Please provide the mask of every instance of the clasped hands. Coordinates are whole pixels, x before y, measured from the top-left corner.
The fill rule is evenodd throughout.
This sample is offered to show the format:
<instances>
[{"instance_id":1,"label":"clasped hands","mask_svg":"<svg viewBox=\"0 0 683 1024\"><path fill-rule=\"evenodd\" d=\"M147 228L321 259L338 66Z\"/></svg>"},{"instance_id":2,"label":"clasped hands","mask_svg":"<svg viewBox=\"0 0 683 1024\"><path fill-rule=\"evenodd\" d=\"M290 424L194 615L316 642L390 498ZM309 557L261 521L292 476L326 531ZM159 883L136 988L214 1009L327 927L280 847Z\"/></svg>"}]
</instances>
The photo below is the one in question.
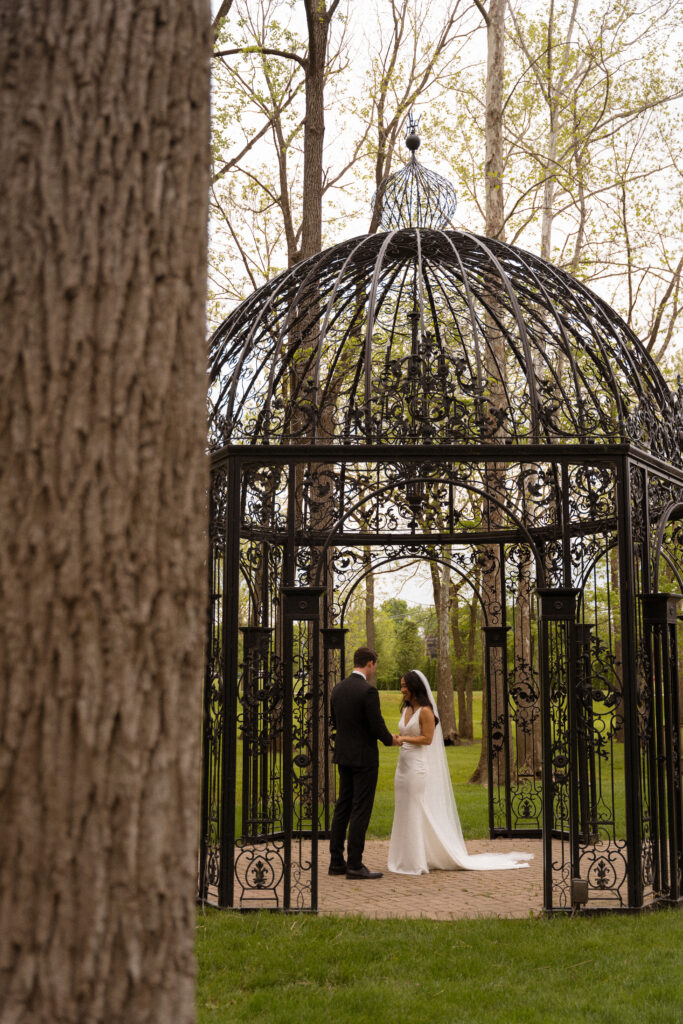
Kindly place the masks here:
<instances>
[{"instance_id":1,"label":"clasped hands","mask_svg":"<svg viewBox=\"0 0 683 1024\"><path fill-rule=\"evenodd\" d=\"M403 743L403 737L397 734L392 734L393 740L392 746L401 746Z\"/></svg>"}]
</instances>

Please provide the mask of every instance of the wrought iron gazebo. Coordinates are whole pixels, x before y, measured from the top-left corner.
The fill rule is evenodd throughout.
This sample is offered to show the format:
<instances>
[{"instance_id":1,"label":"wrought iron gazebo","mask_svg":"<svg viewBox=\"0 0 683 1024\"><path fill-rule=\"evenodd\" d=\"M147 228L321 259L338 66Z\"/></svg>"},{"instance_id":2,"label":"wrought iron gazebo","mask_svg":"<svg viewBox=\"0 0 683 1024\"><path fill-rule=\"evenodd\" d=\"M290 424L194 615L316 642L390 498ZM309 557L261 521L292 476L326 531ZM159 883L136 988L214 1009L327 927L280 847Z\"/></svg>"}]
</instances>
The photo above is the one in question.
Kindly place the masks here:
<instances>
[{"instance_id":1,"label":"wrought iron gazebo","mask_svg":"<svg viewBox=\"0 0 683 1024\"><path fill-rule=\"evenodd\" d=\"M317 909L318 842L329 828L334 792L328 713L328 691L344 670L344 609L368 568L392 559L437 559L470 582L482 605L490 836L542 836L544 853L544 907L547 911L620 910L681 901L683 874L679 727L678 604L683 587L683 392L672 393L645 349L620 317L587 287L547 262L514 246L447 226L456 202L452 187L417 163L414 125L407 140L412 157L379 191L386 231L345 241L278 275L238 306L213 334L210 350L212 475L209 564L211 599L204 705L203 789L199 875L199 899L234 908Z\"/></svg>"}]
</instances>

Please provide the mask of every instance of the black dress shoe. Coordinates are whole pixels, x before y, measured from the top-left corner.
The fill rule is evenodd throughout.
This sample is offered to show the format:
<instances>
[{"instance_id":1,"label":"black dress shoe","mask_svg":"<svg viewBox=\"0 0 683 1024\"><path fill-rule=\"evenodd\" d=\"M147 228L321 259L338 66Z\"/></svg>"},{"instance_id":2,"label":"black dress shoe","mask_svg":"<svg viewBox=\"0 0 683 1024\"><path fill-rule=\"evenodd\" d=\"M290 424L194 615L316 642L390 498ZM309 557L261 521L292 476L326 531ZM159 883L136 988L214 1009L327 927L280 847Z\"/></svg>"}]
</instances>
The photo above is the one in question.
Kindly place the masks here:
<instances>
[{"instance_id":1,"label":"black dress shoe","mask_svg":"<svg viewBox=\"0 0 683 1024\"><path fill-rule=\"evenodd\" d=\"M328 875L342 875L346 874L347 870L347 866L344 862L342 865L336 865L330 864L328 871Z\"/></svg>"},{"instance_id":2,"label":"black dress shoe","mask_svg":"<svg viewBox=\"0 0 683 1024\"><path fill-rule=\"evenodd\" d=\"M352 879L376 879L383 876L383 872L370 871L365 865L361 865L361 869L355 870L347 867L346 872L346 877Z\"/></svg>"}]
</instances>

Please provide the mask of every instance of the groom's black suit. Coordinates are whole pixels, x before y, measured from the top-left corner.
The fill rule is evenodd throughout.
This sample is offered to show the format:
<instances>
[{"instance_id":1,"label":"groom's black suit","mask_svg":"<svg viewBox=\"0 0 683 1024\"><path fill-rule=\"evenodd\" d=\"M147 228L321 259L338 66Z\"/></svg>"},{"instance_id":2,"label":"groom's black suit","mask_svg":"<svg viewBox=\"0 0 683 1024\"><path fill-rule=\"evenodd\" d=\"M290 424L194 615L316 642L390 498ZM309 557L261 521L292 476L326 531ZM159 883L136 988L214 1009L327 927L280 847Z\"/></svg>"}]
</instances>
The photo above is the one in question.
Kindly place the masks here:
<instances>
[{"instance_id":1,"label":"groom's black suit","mask_svg":"<svg viewBox=\"0 0 683 1024\"><path fill-rule=\"evenodd\" d=\"M332 867L341 867L344 863L344 844L348 825L348 868L358 871L361 867L366 831L371 815L378 774L379 758L377 741L381 740L386 746L391 746L394 740L381 715L379 697L376 687L366 681L365 676L359 672L353 672L350 676L334 687L331 697L331 716L336 733L334 761L339 767L340 787L331 828L330 849Z\"/></svg>"}]
</instances>

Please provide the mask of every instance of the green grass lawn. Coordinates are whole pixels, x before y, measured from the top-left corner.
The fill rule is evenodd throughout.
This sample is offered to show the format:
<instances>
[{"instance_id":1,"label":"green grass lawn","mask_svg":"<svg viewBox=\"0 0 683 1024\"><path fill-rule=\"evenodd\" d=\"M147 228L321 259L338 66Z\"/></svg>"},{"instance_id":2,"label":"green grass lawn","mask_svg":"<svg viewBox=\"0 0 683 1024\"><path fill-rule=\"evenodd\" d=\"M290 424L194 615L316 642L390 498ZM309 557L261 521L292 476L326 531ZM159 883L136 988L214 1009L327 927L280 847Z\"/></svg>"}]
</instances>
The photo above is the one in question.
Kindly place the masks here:
<instances>
[{"instance_id":1,"label":"green grass lawn","mask_svg":"<svg viewBox=\"0 0 683 1024\"><path fill-rule=\"evenodd\" d=\"M511 921L486 919L452 922L417 920L384 921L266 914L243 915L202 909L199 914L196 947L199 966L197 1003L199 1024L333 1024L489 1024L682 1024L683 961L680 951L683 938L683 913L674 910L633 916Z\"/></svg>"}]
</instances>

